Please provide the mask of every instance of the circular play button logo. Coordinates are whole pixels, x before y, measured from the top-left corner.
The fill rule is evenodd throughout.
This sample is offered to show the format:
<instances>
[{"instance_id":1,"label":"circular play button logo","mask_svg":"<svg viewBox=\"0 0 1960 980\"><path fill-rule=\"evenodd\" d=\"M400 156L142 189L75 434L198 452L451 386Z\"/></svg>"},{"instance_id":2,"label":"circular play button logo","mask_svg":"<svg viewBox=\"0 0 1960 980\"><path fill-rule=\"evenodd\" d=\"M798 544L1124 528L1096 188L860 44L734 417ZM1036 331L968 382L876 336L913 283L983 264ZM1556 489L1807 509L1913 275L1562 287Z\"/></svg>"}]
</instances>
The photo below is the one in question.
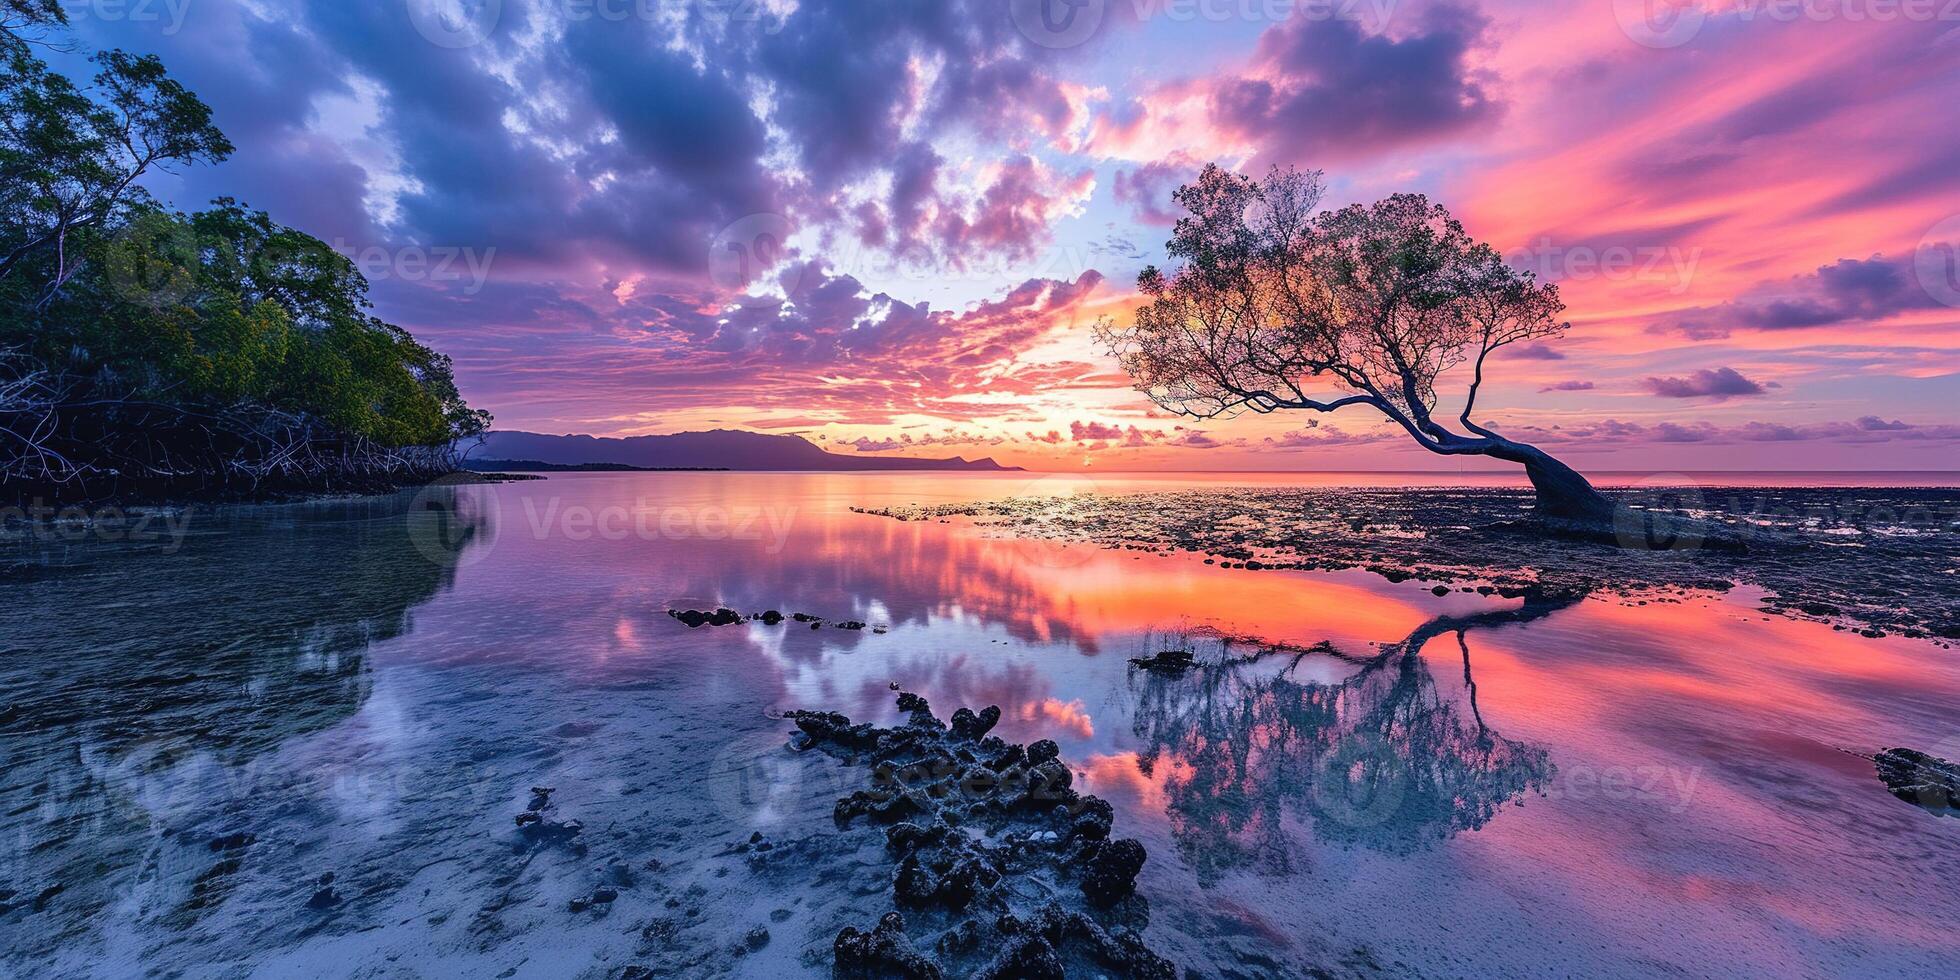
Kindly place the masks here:
<instances>
[{"instance_id":1,"label":"circular play button logo","mask_svg":"<svg viewBox=\"0 0 1960 980\"><path fill-rule=\"evenodd\" d=\"M1614 0L1613 5L1615 17L1623 33L1637 44L1656 49L1674 48L1687 43L1700 33L1707 16L1698 0Z\"/></svg>"},{"instance_id":2,"label":"circular play button logo","mask_svg":"<svg viewBox=\"0 0 1960 980\"><path fill-rule=\"evenodd\" d=\"M1058 49L1075 47L1089 40L1101 25L1105 12L1106 0L1010 0L1010 15L1017 28L1030 41L1043 47Z\"/></svg>"}]
</instances>

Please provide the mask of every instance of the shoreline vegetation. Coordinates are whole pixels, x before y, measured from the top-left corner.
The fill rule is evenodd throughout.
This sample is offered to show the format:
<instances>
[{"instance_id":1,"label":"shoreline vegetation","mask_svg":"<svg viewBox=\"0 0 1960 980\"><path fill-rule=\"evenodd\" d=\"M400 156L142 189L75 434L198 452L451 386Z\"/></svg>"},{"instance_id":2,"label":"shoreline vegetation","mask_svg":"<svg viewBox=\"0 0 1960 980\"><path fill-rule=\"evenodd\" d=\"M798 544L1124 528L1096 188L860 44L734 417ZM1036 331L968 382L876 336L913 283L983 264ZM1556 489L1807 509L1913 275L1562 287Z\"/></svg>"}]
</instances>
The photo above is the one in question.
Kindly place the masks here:
<instances>
[{"instance_id":1,"label":"shoreline vegetation","mask_svg":"<svg viewBox=\"0 0 1960 980\"><path fill-rule=\"evenodd\" d=\"M0 398L0 502L59 501L60 505L269 498L308 494L388 491L438 480L458 470L459 445L488 431L491 415L468 405L457 390L450 359L370 313L369 284L353 263L323 241L227 197L194 214L161 207L141 186L143 179L229 158L235 147L211 122L211 108L170 76L159 59L112 50L95 54L95 77L79 84L34 57L34 45L68 22L60 5L28 5L19 19L0 23Z\"/></svg>"}]
</instances>

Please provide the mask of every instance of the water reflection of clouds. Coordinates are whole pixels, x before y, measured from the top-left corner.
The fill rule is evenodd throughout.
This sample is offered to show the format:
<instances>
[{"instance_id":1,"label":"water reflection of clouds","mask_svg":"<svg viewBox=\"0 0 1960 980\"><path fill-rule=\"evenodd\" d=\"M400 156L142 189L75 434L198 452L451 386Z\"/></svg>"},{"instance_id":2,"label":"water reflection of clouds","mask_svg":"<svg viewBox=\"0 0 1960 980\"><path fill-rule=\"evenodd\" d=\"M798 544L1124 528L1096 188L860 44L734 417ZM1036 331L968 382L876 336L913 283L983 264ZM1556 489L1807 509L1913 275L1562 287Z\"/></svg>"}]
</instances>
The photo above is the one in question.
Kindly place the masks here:
<instances>
[{"instance_id":1,"label":"water reflection of clouds","mask_svg":"<svg viewBox=\"0 0 1960 980\"><path fill-rule=\"evenodd\" d=\"M6 936L19 953L38 949L129 895L149 864L166 868L152 900L168 904L211 862L206 833L262 798L281 798L292 811L325 805L324 819L369 820L389 810L412 746L388 747L410 722L399 704L379 711L370 647L411 631L414 611L451 588L456 566L453 555L428 557L410 534L406 495L270 508L237 508L199 515L181 550L164 556L112 544L65 551L60 566L9 586L8 602L0 605L0 633L11 656L0 657L1 727L7 747L4 877L15 888L59 886L58 925ZM370 747L294 769L284 754L298 739L330 729L354 732L361 717L387 722ZM170 921L180 924L203 906L188 905ZM449 539L468 541L464 527Z\"/></svg>"},{"instance_id":2,"label":"water reflection of clouds","mask_svg":"<svg viewBox=\"0 0 1960 980\"><path fill-rule=\"evenodd\" d=\"M27 615L0 608L5 646L73 660L72 699L107 720L152 718L161 728L94 726L76 768L59 742L14 740L20 717L47 724L58 696L5 708L13 791L53 766L68 782L53 823L29 806L5 878L28 881L21 858L102 862L104 890L155 854L166 906L215 862L203 831L260 831L241 894L281 929L303 905L310 863L271 846L350 855L408 922L501 894L502 838L525 788L547 779L572 815L634 831L691 825L700 838L733 832L702 788L703 762L745 738L767 759L783 732L766 708L819 707L889 721L893 682L931 698L937 711L999 703L1003 738L1057 737L1088 789L1115 802L1124 832L1147 839L1156 934L1212 930L1207 909L1238 907L1239 933L1185 937L1207 957L1242 940L1277 958L1278 935L1340 951L1366 944L1413 964L1446 947L1466 972L1498 948L1529 972L1595 972L1657 948L1746 955L1768 972L1869 965L1910 973L1952 946L1952 828L1890 798L1848 748L1936 742L1954 732L1960 665L1904 638L1873 640L1749 612L1750 596L1645 607L1586 601L1520 627L1518 603L1368 576L1222 570L1193 559L1103 551L1065 568L958 527L847 513L844 507L977 493L959 477L648 474L500 486L495 500L511 514L483 561L429 563L393 521L268 520L235 542L205 524L151 581L157 601L126 605L129 582L108 574L26 583ZM784 503L798 512L786 549L735 539L576 541L531 536L520 506L525 494L638 497L648 480L672 506ZM1363 660L1266 658L1206 680L1129 680L1123 665L1150 633L1195 623L1307 645L1326 639ZM768 607L891 625L889 634L752 625L688 630L664 614L680 598L756 612ZM808 784L761 815L784 826L827 826L831 787ZM438 910L400 875L437 859ZM180 834L159 850L135 787ZM1619 772L1681 778L1621 793ZM98 890L84 882L63 899L87 909ZM239 782L239 761L259 760L260 782ZM1394 795L1388 817L1351 822ZM1546 960L1520 944L1542 937Z\"/></svg>"}]
</instances>

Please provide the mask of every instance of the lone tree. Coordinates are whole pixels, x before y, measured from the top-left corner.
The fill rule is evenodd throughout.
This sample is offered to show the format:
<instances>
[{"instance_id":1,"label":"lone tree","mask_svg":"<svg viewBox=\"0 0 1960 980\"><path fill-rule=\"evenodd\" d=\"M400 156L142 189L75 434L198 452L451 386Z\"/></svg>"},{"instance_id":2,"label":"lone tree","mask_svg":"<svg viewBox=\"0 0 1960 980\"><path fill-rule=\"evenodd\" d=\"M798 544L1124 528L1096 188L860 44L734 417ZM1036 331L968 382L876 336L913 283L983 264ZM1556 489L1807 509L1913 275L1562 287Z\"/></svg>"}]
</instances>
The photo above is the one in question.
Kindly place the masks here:
<instances>
[{"instance_id":1,"label":"lone tree","mask_svg":"<svg viewBox=\"0 0 1960 980\"><path fill-rule=\"evenodd\" d=\"M1104 319L1095 331L1144 394L1165 410L1200 418L1292 409L1327 412L1363 405L1393 420L1422 448L1444 456L1487 456L1524 465L1543 515L1585 521L1610 521L1614 507L1583 476L1541 449L1501 435L1473 419L1490 353L1510 344L1558 336L1567 328L1556 288L1505 264L1496 249L1472 239L1445 209L1416 194L1398 194L1376 203L1315 213L1322 187L1320 172L1276 168L1261 182L1211 166L1174 196L1189 215L1178 220L1167 251L1181 265L1168 272L1146 267L1138 280L1149 301L1126 327ZM1455 432L1438 420L1438 381L1460 368L1464 387Z\"/></svg>"}]
</instances>

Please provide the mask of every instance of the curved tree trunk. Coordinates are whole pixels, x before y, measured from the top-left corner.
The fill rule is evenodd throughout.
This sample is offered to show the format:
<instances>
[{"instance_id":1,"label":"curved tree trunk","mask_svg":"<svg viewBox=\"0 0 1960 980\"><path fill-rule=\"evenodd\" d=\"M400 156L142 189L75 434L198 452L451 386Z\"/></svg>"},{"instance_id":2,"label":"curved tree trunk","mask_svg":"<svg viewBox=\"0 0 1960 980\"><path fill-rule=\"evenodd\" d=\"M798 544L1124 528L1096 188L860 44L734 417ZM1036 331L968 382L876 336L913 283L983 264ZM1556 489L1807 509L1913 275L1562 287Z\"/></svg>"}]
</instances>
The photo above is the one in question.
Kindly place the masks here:
<instances>
[{"instance_id":1,"label":"curved tree trunk","mask_svg":"<svg viewBox=\"0 0 1960 980\"><path fill-rule=\"evenodd\" d=\"M1492 457L1524 465L1536 493L1536 510L1544 516L1592 522L1610 522L1614 516L1614 505L1594 488L1583 475L1537 447L1506 439L1497 439L1486 453Z\"/></svg>"}]
</instances>

